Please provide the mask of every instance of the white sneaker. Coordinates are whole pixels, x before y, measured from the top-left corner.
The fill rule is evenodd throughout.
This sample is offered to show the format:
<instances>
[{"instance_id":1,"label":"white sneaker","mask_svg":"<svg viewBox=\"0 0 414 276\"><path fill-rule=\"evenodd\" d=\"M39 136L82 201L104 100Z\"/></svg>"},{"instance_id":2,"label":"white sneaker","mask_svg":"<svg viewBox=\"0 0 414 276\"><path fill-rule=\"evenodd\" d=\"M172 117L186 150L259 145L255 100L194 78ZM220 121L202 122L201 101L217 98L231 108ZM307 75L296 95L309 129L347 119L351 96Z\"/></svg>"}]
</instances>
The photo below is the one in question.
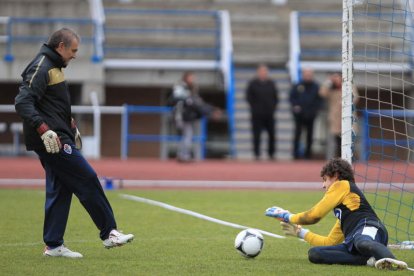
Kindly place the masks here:
<instances>
[{"instance_id":1,"label":"white sneaker","mask_svg":"<svg viewBox=\"0 0 414 276\"><path fill-rule=\"evenodd\" d=\"M384 258L379 260L375 263L375 267L378 269L397 270L404 270L408 267L406 263L402 261L397 260L390 258Z\"/></svg>"},{"instance_id":2,"label":"white sneaker","mask_svg":"<svg viewBox=\"0 0 414 276\"><path fill-rule=\"evenodd\" d=\"M44 256L57 257L79 258L81 258L83 257L83 255L77 252L72 251L63 245L60 246L52 249L50 249L46 246L45 250L43 254Z\"/></svg>"},{"instance_id":3,"label":"white sneaker","mask_svg":"<svg viewBox=\"0 0 414 276\"><path fill-rule=\"evenodd\" d=\"M375 257L370 257L367 261L367 266L374 267L375 267L376 260Z\"/></svg>"},{"instance_id":4,"label":"white sneaker","mask_svg":"<svg viewBox=\"0 0 414 276\"><path fill-rule=\"evenodd\" d=\"M103 241L103 245L108 249L114 247L121 246L132 241L134 239L134 235L132 234L124 234L114 229L110 233L108 239L107 239Z\"/></svg>"}]
</instances>

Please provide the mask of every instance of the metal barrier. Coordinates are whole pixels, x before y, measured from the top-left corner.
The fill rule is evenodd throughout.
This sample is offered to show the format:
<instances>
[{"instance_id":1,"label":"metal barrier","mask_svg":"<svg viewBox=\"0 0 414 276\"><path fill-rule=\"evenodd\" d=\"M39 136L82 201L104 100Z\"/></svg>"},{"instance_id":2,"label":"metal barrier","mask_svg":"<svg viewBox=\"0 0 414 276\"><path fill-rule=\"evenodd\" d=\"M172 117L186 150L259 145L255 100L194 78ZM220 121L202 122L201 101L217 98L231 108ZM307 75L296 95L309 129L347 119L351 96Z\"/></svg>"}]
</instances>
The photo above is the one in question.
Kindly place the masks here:
<instances>
[{"instance_id":1,"label":"metal barrier","mask_svg":"<svg viewBox=\"0 0 414 276\"><path fill-rule=\"evenodd\" d=\"M172 112L172 107L160 106L144 106L124 105L124 110L125 112L122 118L122 148L121 155L122 159L127 159L129 152L129 142L161 142L165 143L178 142L181 140L181 136L177 135L164 134L144 134L130 133L129 129L130 127L130 121L129 116L132 114L158 114L162 116L169 116ZM201 160L203 160L205 156L205 148L207 129L207 121L204 117L200 121L200 131L199 135L193 136L193 142L199 143L199 155Z\"/></svg>"},{"instance_id":2,"label":"metal barrier","mask_svg":"<svg viewBox=\"0 0 414 276\"><path fill-rule=\"evenodd\" d=\"M237 157L237 153L235 143L235 100L235 78L233 56L233 46L231 30L230 17L228 11L219 11L220 18L221 24L221 58L220 67L222 72L223 72L226 91L226 106L228 119L229 133L230 151L230 155L233 159Z\"/></svg>"},{"instance_id":3,"label":"metal barrier","mask_svg":"<svg viewBox=\"0 0 414 276\"><path fill-rule=\"evenodd\" d=\"M167 116L171 114L172 108L163 106L134 106L130 105L118 106L100 106L97 102L96 95L92 92L92 106L72 106L72 114L89 114L93 115L93 134L90 136L83 136L84 142L91 141L87 144L92 147L89 151L88 157L97 158L101 158L100 146L101 148L101 118L102 114L120 115L122 123L120 136L121 142L121 157L124 159L128 158L129 142L151 142L174 143L181 141L181 136L177 135L164 134L153 134L149 135L133 133L130 133L129 128L130 121L129 116L132 114L158 114L162 116ZM205 157L207 130L207 118L201 118L199 127L200 133L193 137L193 142L197 143L199 148L199 157L202 161ZM10 123L10 130L13 134L13 150L12 154L17 155L20 153L20 136L22 133L22 123L20 121ZM16 113L14 105L0 105L0 113ZM0 133L4 133L7 129L6 123L0 123ZM84 143L84 148L87 145Z\"/></svg>"},{"instance_id":4,"label":"metal barrier","mask_svg":"<svg viewBox=\"0 0 414 276\"><path fill-rule=\"evenodd\" d=\"M5 133L8 129L12 134L13 140L11 152L7 153L10 154L18 156L21 153L20 148L21 135L23 132L23 127L22 123L19 121L17 122L11 122L8 127L6 122L0 122L0 134ZM15 110L14 105L0 105L0 113L15 113Z\"/></svg>"},{"instance_id":5,"label":"metal barrier","mask_svg":"<svg viewBox=\"0 0 414 276\"><path fill-rule=\"evenodd\" d=\"M93 148L89 149L88 157L97 158L101 157L100 147L101 143L101 114L109 114L122 116L126 113L124 106L99 106L97 102L96 95L92 92L91 94L92 106L85 106L75 105L71 108L73 114L91 114L93 117L93 134L90 136L83 135L82 137L84 141L84 146L87 146L87 144L92 145ZM20 143L21 141L20 136L22 132L22 125L21 120L15 122L11 122L9 129L13 135L12 154L17 155L20 153ZM0 113L8 113L14 114L16 113L14 105L0 105ZM0 124L1 128L0 133L2 132L5 133L7 129L6 123ZM121 139L121 150L122 148L123 142ZM88 140L91 143L87 143Z\"/></svg>"},{"instance_id":6,"label":"metal barrier","mask_svg":"<svg viewBox=\"0 0 414 276\"><path fill-rule=\"evenodd\" d=\"M20 25L24 24L28 25L33 24L53 24L60 23L74 25L86 26L90 25L94 28L93 35L87 37L82 37L82 41L93 45L94 51L91 61L96 62L100 62L102 59L102 45L97 38L101 36L95 35L100 32L101 25L96 23L95 20L87 18L28 18L12 17L8 17L5 22L6 26L6 34L5 38L6 44L6 53L3 59L7 62L12 62L14 59L13 51L13 47L14 43L21 42L38 42L47 41L49 34L41 35L18 35L13 32L13 27L16 25Z\"/></svg>"}]
</instances>

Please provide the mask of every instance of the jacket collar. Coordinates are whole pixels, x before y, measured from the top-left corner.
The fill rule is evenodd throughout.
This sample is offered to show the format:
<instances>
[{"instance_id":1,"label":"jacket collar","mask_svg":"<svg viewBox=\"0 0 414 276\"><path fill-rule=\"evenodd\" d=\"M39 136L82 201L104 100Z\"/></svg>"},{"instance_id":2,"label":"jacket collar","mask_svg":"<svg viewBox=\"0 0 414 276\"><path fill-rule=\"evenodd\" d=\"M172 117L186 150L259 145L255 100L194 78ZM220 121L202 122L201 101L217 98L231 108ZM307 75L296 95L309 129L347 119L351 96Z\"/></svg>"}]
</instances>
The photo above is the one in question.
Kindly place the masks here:
<instances>
[{"instance_id":1,"label":"jacket collar","mask_svg":"<svg viewBox=\"0 0 414 276\"><path fill-rule=\"evenodd\" d=\"M55 51L54 49L50 48L47 44L43 44L41 48L40 53L45 55L52 61L55 66L59 68L63 68L66 67L62 58L60 54Z\"/></svg>"}]
</instances>

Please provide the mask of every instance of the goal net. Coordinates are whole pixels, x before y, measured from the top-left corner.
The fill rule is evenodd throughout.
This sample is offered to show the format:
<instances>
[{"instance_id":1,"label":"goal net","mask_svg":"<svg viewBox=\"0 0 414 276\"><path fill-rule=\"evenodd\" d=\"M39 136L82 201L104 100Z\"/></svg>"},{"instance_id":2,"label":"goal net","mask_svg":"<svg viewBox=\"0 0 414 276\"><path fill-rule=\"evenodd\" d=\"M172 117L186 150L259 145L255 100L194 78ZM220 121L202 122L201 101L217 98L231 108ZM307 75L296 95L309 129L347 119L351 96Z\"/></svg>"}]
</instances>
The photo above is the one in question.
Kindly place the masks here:
<instances>
[{"instance_id":1,"label":"goal net","mask_svg":"<svg viewBox=\"0 0 414 276\"><path fill-rule=\"evenodd\" d=\"M407 245L407 241L414 241L414 102L413 79L414 51L414 0L343 0L344 7L343 24L343 99L342 157L353 162L357 179L374 208L387 227L389 233L390 243ZM352 107L352 84L358 85L359 97L357 105Z\"/></svg>"}]
</instances>

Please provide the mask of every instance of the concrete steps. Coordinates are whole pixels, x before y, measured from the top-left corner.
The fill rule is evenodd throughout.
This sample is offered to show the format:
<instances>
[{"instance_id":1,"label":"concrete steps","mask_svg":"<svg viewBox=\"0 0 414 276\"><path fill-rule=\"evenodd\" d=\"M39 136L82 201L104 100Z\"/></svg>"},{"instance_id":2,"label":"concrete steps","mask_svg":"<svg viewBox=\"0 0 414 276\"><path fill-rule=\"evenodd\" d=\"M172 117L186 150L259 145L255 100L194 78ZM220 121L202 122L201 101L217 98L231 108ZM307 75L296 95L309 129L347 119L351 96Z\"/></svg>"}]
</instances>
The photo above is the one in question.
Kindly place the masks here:
<instances>
[{"instance_id":1,"label":"concrete steps","mask_svg":"<svg viewBox=\"0 0 414 276\"><path fill-rule=\"evenodd\" d=\"M275 6L269 1L260 0L258 1L222 1L198 0L194 1L184 0L171 0L163 1L159 0L149 1L126 1L124 4L108 0L104 0L105 8L140 9L207 10L228 10L230 14L234 48L234 60L236 64L243 64L254 65L261 62L272 64L284 65L286 63L288 54L288 20L289 12L285 6ZM140 20L141 15L134 18L130 16L121 17L110 14L107 17L107 26L131 26L129 25L144 27L149 26L150 22L158 21L156 27L178 28L184 24L189 23L194 27L201 28L214 28L215 21L206 22L206 19L200 16L195 18L184 16L174 20L167 21L159 16L145 16ZM209 47L211 41L205 41L202 37L191 37L198 42L197 47ZM166 35L163 39L171 45L179 44L179 38ZM108 45L115 43L112 35L108 34ZM151 40L148 38L143 44L149 45ZM191 41L184 40L186 45L192 45ZM147 53L149 59L153 53ZM145 54L141 54L141 57L145 58Z\"/></svg>"},{"instance_id":2,"label":"concrete steps","mask_svg":"<svg viewBox=\"0 0 414 276\"><path fill-rule=\"evenodd\" d=\"M302 1L304 0L289 0L287 1L287 5L291 10L304 11L337 11L341 12L342 10L342 1L322 0Z\"/></svg>"},{"instance_id":3,"label":"concrete steps","mask_svg":"<svg viewBox=\"0 0 414 276\"><path fill-rule=\"evenodd\" d=\"M217 40L216 16L210 15L163 13L133 13L130 9L149 10L152 5L147 3L143 5L134 2L126 5L115 4L110 1L104 1L106 12L105 35L105 50L107 58L136 59L194 59L215 60L217 54L216 50ZM127 13L121 12L117 10L128 11ZM156 9L162 9L161 6Z\"/></svg>"},{"instance_id":4,"label":"concrete steps","mask_svg":"<svg viewBox=\"0 0 414 276\"><path fill-rule=\"evenodd\" d=\"M73 0L69 1L57 0L0 0L0 16L4 16L23 17L27 18L34 17L42 17L65 18L89 18L90 16L89 5L88 0Z\"/></svg>"}]
</instances>

